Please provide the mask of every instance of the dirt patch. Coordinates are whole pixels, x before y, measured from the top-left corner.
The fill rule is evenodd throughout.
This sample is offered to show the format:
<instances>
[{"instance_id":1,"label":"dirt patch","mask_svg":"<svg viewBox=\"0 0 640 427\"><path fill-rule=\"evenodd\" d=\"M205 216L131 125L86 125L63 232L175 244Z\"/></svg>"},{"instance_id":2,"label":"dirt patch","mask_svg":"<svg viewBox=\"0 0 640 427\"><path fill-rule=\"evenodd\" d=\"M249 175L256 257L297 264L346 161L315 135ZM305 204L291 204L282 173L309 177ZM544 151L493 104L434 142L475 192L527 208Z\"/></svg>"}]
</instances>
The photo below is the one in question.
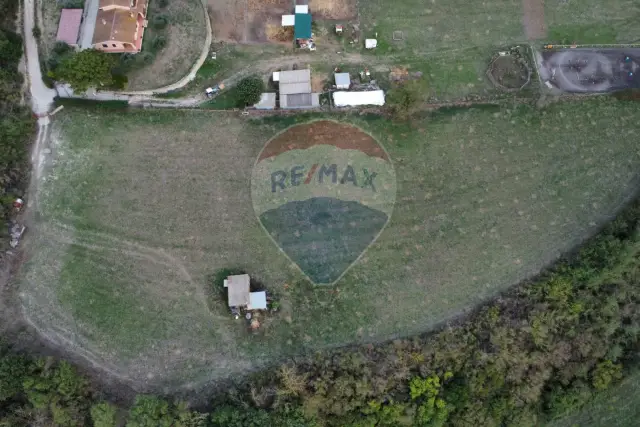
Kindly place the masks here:
<instances>
[{"instance_id":1,"label":"dirt patch","mask_svg":"<svg viewBox=\"0 0 640 427\"><path fill-rule=\"evenodd\" d=\"M546 37L546 28L544 16L544 0L522 0L523 8L523 23L526 37L530 40L540 39Z\"/></svg>"},{"instance_id":2,"label":"dirt patch","mask_svg":"<svg viewBox=\"0 0 640 427\"><path fill-rule=\"evenodd\" d=\"M243 43L288 42L288 30L281 31L281 15L292 13L292 6L289 0L209 0L208 5L214 37L219 40Z\"/></svg>"},{"instance_id":3,"label":"dirt patch","mask_svg":"<svg viewBox=\"0 0 640 427\"><path fill-rule=\"evenodd\" d=\"M283 27L280 21L272 17L268 17L265 24L265 33L267 39L272 42L292 42L294 37L294 27Z\"/></svg>"},{"instance_id":4,"label":"dirt patch","mask_svg":"<svg viewBox=\"0 0 640 427\"><path fill-rule=\"evenodd\" d=\"M326 73L318 72L314 72L313 74L312 72L311 83L312 91L315 92L323 92L326 83L330 76Z\"/></svg>"},{"instance_id":5,"label":"dirt patch","mask_svg":"<svg viewBox=\"0 0 640 427\"><path fill-rule=\"evenodd\" d=\"M311 13L320 19L333 20L350 20L357 17L357 0L309 0L309 8Z\"/></svg>"},{"instance_id":6,"label":"dirt patch","mask_svg":"<svg viewBox=\"0 0 640 427\"><path fill-rule=\"evenodd\" d=\"M507 55L499 57L493 62L489 71L494 82L508 89L519 89L526 84L529 78L529 72L525 65L520 62L514 55Z\"/></svg>"}]
</instances>

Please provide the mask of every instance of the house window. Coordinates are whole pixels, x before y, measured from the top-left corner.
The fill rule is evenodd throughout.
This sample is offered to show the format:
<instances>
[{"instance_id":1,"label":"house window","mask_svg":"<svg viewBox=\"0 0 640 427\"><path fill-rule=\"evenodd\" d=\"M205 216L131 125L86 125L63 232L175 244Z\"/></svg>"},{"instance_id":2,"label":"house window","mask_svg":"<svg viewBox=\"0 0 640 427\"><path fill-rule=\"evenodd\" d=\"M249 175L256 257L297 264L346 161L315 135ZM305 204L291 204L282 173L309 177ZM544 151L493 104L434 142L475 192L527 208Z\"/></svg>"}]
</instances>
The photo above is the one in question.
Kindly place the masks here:
<instances>
[{"instance_id":1,"label":"house window","mask_svg":"<svg viewBox=\"0 0 640 427\"><path fill-rule=\"evenodd\" d=\"M104 43L103 42L102 47L107 48L108 46L109 45Z\"/></svg>"},{"instance_id":2,"label":"house window","mask_svg":"<svg viewBox=\"0 0 640 427\"><path fill-rule=\"evenodd\" d=\"M112 44L112 48L113 46L114 48L118 46L116 44Z\"/></svg>"}]
</instances>

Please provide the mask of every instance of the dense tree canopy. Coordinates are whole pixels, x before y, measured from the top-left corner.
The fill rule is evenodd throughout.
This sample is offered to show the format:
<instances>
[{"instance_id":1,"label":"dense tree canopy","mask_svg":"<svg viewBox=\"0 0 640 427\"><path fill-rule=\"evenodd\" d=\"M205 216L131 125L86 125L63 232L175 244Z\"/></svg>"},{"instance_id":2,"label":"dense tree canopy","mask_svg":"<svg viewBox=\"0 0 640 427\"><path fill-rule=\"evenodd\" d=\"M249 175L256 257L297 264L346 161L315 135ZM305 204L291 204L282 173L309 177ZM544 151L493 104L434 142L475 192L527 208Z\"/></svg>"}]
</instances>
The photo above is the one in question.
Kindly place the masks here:
<instances>
[{"instance_id":1,"label":"dense tree canopy","mask_svg":"<svg viewBox=\"0 0 640 427\"><path fill-rule=\"evenodd\" d=\"M92 87L108 87L114 84L112 70L116 65L117 61L114 55L106 53L93 49L87 49L65 56L57 66L51 73L51 77L57 80L70 84L73 89L78 92L83 92Z\"/></svg>"},{"instance_id":2,"label":"dense tree canopy","mask_svg":"<svg viewBox=\"0 0 640 427\"><path fill-rule=\"evenodd\" d=\"M19 35L8 29L3 29L0 25L0 215L4 221L9 217L12 202L15 197L21 196L26 183L28 171L27 152L29 141L34 130L34 121L28 108L22 104L22 91L23 77L18 71L18 64L22 55L22 39Z\"/></svg>"},{"instance_id":3,"label":"dense tree canopy","mask_svg":"<svg viewBox=\"0 0 640 427\"><path fill-rule=\"evenodd\" d=\"M262 80L258 77L253 76L245 78L239 82L236 89L238 93L239 102L243 105L239 105L239 107L256 104L260 99L261 94L264 89L264 84Z\"/></svg>"}]
</instances>

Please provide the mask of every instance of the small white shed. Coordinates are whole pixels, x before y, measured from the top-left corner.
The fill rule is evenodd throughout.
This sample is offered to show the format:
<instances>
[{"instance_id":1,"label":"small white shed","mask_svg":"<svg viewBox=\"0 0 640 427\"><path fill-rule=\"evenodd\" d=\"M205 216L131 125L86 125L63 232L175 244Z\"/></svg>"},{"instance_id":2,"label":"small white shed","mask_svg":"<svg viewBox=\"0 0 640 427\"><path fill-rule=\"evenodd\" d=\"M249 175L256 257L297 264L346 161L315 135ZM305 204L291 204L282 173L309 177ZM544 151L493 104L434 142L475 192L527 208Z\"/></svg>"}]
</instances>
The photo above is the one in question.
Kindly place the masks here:
<instances>
[{"instance_id":1,"label":"small white shed","mask_svg":"<svg viewBox=\"0 0 640 427\"><path fill-rule=\"evenodd\" d=\"M257 292L250 292L250 301L247 306L247 310L267 310L267 299L265 291L261 291Z\"/></svg>"},{"instance_id":2,"label":"small white shed","mask_svg":"<svg viewBox=\"0 0 640 427\"><path fill-rule=\"evenodd\" d=\"M248 274L230 276L224 280L224 286L228 291L228 307L244 307L250 303L250 278Z\"/></svg>"},{"instance_id":3,"label":"small white shed","mask_svg":"<svg viewBox=\"0 0 640 427\"><path fill-rule=\"evenodd\" d=\"M365 42L365 48L368 49L372 49L376 47L377 47L377 40L375 39L366 39Z\"/></svg>"},{"instance_id":4,"label":"small white shed","mask_svg":"<svg viewBox=\"0 0 640 427\"><path fill-rule=\"evenodd\" d=\"M349 89L350 85L350 77L349 73L335 73L335 79L336 87L339 89Z\"/></svg>"},{"instance_id":5,"label":"small white shed","mask_svg":"<svg viewBox=\"0 0 640 427\"><path fill-rule=\"evenodd\" d=\"M338 91L333 93L334 105L337 107L370 105L376 105L380 106L385 104L384 92L380 89L375 91L357 91L359 92L351 91Z\"/></svg>"},{"instance_id":6,"label":"small white shed","mask_svg":"<svg viewBox=\"0 0 640 427\"><path fill-rule=\"evenodd\" d=\"M307 14L309 13L309 9L308 5L296 5L295 8L295 14Z\"/></svg>"},{"instance_id":7,"label":"small white shed","mask_svg":"<svg viewBox=\"0 0 640 427\"><path fill-rule=\"evenodd\" d=\"M282 21L281 25L284 27L290 26L294 26L295 24L295 15L282 15Z\"/></svg>"}]
</instances>

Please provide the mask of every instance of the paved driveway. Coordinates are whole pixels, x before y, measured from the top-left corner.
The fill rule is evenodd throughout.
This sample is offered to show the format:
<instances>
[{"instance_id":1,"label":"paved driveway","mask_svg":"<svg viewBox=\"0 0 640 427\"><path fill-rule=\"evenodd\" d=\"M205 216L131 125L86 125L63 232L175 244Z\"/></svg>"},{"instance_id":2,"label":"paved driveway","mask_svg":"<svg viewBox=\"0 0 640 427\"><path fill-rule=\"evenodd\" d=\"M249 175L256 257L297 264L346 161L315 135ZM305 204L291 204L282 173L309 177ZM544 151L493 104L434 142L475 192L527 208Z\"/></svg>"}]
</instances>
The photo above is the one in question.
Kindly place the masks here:
<instances>
[{"instance_id":1,"label":"paved driveway","mask_svg":"<svg viewBox=\"0 0 640 427\"><path fill-rule=\"evenodd\" d=\"M82 49L86 49L91 47L99 5L99 0L86 0L82 23L81 25L79 39L79 47Z\"/></svg>"}]
</instances>

